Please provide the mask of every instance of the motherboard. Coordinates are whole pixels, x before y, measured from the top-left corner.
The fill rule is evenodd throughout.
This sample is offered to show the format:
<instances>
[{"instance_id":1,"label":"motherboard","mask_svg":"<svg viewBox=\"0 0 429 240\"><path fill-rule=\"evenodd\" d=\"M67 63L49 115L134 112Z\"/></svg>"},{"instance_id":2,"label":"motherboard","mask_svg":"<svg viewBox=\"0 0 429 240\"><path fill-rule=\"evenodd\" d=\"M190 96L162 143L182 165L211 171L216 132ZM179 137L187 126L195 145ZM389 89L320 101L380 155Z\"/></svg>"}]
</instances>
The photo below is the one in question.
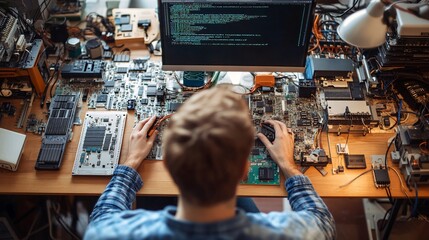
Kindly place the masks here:
<instances>
[{"instance_id":1,"label":"motherboard","mask_svg":"<svg viewBox=\"0 0 429 240\"><path fill-rule=\"evenodd\" d=\"M82 73L78 78L62 79L57 90L57 94L64 94L68 92L81 92L82 100L87 107L95 113L102 110L104 115L96 118L109 118L107 114L112 110L112 117L120 111L125 114L130 112L134 113L135 123L156 114L160 119L174 113L195 91L186 91L181 87L182 78L181 73L162 70L162 66L160 62L143 59L134 59L128 62L117 62L111 61L103 63L104 69L100 79L94 80L94 75L90 73L87 77ZM242 95L248 105L256 132L261 132L261 125L265 120L272 119L284 122L288 127L293 129L295 136L295 149L294 155L297 162L307 158L319 147L315 140L320 133L322 125L322 110L316 97L302 98L298 96L298 75L291 75L286 79L278 79L279 83L275 86L262 88L251 94ZM255 137L255 144L249 157L250 167L247 178L242 181L243 184L253 184L280 185L280 173L277 165L271 158L262 142ZM104 142L100 140L99 149L88 149L83 146L88 132L83 132L81 138L73 172L73 174L82 173L84 168L95 169L106 170L107 165L102 163L110 162L111 156L108 152L103 155ZM163 132L168 120L159 124L158 129L159 133L147 158L153 160L162 160L162 142ZM91 115L84 125L85 129L88 125L106 128L105 123L100 120L94 124L96 117ZM103 135L106 140L107 129ZM87 60L86 64L91 64L91 60ZM207 79L213 76L206 76Z\"/></svg>"},{"instance_id":2,"label":"motherboard","mask_svg":"<svg viewBox=\"0 0 429 240\"><path fill-rule=\"evenodd\" d=\"M117 166L119 161L124 130L127 116L126 112L109 111L101 111L97 112L87 112L85 118L76 156L72 172L73 175L112 175L114 170Z\"/></svg>"}]
</instances>

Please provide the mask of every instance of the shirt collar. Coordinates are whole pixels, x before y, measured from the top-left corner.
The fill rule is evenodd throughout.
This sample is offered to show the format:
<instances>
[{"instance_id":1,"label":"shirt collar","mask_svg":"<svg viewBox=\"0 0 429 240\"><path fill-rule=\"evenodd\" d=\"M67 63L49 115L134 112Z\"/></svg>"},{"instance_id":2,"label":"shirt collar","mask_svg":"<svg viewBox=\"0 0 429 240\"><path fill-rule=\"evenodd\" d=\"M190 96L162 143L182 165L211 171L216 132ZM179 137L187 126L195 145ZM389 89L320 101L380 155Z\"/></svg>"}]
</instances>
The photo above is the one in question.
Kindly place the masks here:
<instances>
[{"instance_id":1,"label":"shirt collar","mask_svg":"<svg viewBox=\"0 0 429 240\"><path fill-rule=\"evenodd\" d=\"M167 225L174 231L178 231L185 232L189 234L214 234L222 232L235 231L233 230L241 229L248 224L248 220L244 211L240 209L236 209L236 215L232 218L222 221L211 223L195 223L190 221L182 220L175 218L177 208L173 206L169 206L164 209L164 213L167 220Z\"/></svg>"}]
</instances>

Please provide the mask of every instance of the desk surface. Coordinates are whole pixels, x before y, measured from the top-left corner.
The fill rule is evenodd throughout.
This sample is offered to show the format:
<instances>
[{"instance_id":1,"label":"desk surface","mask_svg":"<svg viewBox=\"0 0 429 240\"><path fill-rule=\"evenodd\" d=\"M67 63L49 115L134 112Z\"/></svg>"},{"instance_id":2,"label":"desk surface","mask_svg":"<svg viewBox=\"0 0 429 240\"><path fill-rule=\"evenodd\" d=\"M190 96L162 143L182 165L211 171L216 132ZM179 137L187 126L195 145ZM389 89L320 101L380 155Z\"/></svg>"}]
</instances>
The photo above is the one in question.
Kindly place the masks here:
<instances>
[{"instance_id":1,"label":"desk surface","mask_svg":"<svg viewBox=\"0 0 429 240\"><path fill-rule=\"evenodd\" d=\"M61 195L98 195L102 193L111 177L83 176L72 176L71 173L82 127L74 125L72 142L68 143L60 170L46 171L36 171L34 167L41 144L41 136L29 133L18 170L14 173L0 168L0 194L26 194ZM370 172L362 176L349 185L341 188L339 186L346 183L366 170L353 170L345 169L344 173L332 175L332 165L337 166L339 158L334 149L336 143L345 143L347 133L340 136L329 134L333 165L329 164L325 169L329 172L326 176L322 176L315 168L309 168L305 174L309 176L317 192L324 197L386 197L385 189L377 189L374 185L372 173ZM145 160L139 169L145 185L137 194L141 195L177 195L178 191L163 165L163 161ZM352 134L348 142L349 150L353 154L365 154L368 170L370 167L371 155L384 155L387 147L387 140L394 134L369 134L365 136ZM281 197L287 195L283 186L239 185L238 190L238 196L261 196ZM134 123L134 114L129 112L123 142L120 162L124 162L128 152L128 139ZM389 171L391 182L391 192L394 197L405 197L400 188L399 179L393 171ZM23 132L23 130L15 128L15 118L4 116L0 126L18 132ZM40 118L44 117L43 112L39 105L40 99L35 99L30 112L35 114ZM429 186L419 186L419 197L429 197ZM327 148L326 135L323 135L322 142L325 149ZM80 115L83 120L85 105ZM397 166L389 161L389 164L397 169ZM143 53L136 51L133 55ZM415 192L407 192L412 196ZM17 99L17 105L21 102Z\"/></svg>"},{"instance_id":2,"label":"desk surface","mask_svg":"<svg viewBox=\"0 0 429 240\"><path fill-rule=\"evenodd\" d=\"M73 140L68 144L60 170L46 171L36 171L34 167L39 151L41 143L41 137L33 134L28 134L24 152L17 172L11 172L0 169L0 194L9 194L86 195L96 195L101 194L111 177L81 176L72 176L71 173L82 126L75 126ZM316 169L310 167L305 174L310 177L317 192L324 197L386 197L385 189L375 189L372 173L368 173L356 180L348 186L341 188L339 186L349 181L365 170L353 170L345 169L344 173L333 175L331 170L333 165L329 164L325 169L329 172L326 176L322 176ZM177 189L165 169L162 161L145 160L139 169L145 185L137 194L141 195L174 195L178 193ZM364 153L366 158L369 170L371 154L383 155L387 146L386 141L392 134L370 134L366 136L356 135L349 136L349 150L353 153ZM280 197L286 195L285 189L281 186L239 185L238 194L242 196L267 196ZM133 125L133 115L129 113L121 155L121 163L125 160L128 150L127 142ZM406 197L401 191L398 178L392 170L390 174L392 195L396 197ZM330 134L330 143L345 142L345 135L338 137ZM429 187L422 185L419 189L419 196L429 196ZM334 167L339 157L334 153L334 148L331 143ZM36 104L33 109L40 108ZM408 195L414 195L410 191Z\"/></svg>"}]
</instances>

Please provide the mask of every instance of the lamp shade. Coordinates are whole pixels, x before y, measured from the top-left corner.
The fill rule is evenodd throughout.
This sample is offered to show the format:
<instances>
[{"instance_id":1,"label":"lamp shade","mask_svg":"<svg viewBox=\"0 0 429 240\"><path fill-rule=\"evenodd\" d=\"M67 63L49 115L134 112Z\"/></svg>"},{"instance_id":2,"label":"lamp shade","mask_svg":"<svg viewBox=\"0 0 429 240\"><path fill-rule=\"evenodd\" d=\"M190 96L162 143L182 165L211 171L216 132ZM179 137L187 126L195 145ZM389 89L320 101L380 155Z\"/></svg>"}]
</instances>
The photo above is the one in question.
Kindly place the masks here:
<instances>
[{"instance_id":1,"label":"lamp shade","mask_svg":"<svg viewBox=\"0 0 429 240\"><path fill-rule=\"evenodd\" d=\"M378 0L370 2L367 8L356 12L348 17L338 26L337 30L338 34L342 40L354 46L362 48L373 48L382 45L385 41L387 30L387 25L383 22L384 8L384 4Z\"/></svg>"}]
</instances>

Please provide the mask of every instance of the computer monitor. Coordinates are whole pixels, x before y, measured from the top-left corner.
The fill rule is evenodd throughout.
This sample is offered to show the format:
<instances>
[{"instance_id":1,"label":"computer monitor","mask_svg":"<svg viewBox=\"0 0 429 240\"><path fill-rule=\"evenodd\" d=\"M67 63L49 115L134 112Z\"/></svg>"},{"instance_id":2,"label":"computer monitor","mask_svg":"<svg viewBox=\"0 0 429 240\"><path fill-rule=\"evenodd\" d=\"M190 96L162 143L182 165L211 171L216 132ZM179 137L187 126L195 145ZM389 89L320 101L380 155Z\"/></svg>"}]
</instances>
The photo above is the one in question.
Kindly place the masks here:
<instances>
[{"instance_id":1,"label":"computer monitor","mask_svg":"<svg viewBox=\"0 0 429 240\"><path fill-rule=\"evenodd\" d=\"M303 72L305 64L308 45L314 14L315 0L237 0L233 1L223 0L158 0L161 34L163 70L202 71L246 71L257 72L276 71Z\"/></svg>"}]
</instances>

